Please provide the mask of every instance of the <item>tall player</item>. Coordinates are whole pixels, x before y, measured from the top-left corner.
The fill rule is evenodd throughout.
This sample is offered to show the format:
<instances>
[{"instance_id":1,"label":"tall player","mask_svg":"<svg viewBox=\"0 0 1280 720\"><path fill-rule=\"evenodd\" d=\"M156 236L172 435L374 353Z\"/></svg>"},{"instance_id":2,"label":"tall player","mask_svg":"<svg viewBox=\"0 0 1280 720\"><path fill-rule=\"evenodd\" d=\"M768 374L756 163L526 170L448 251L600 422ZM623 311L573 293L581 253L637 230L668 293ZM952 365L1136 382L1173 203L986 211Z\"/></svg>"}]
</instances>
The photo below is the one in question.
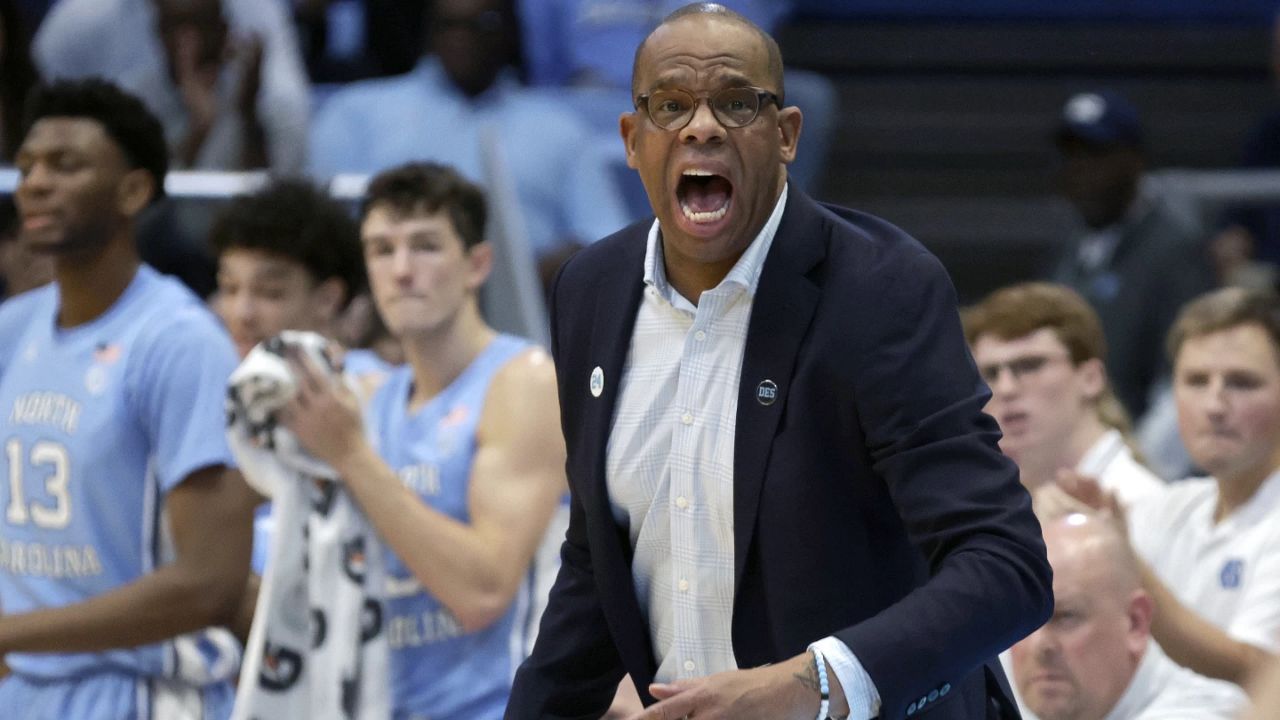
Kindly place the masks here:
<instances>
[{"instance_id":1,"label":"tall player","mask_svg":"<svg viewBox=\"0 0 1280 720\"><path fill-rule=\"evenodd\" d=\"M369 403L363 422L354 394L313 367L297 367L303 376L295 402L285 408L284 422L311 453L334 468L391 552L385 626L391 648L391 684L395 717L430 717L436 720L493 720L502 716L516 666L523 657L523 633L529 602L531 560L565 489L565 449L560 429L554 370L549 354L521 340L495 332L481 317L477 295L491 268L491 247L483 242L486 204L479 189L445 166L421 164L391 169L372 180L364 207L361 234L373 298L388 328L401 341L408 363L394 370Z\"/></svg>"},{"instance_id":2,"label":"tall player","mask_svg":"<svg viewBox=\"0 0 1280 720\"><path fill-rule=\"evenodd\" d=\"M192 632L231 621L238 606L248 568L251 523L244 485L233 469L223 430L223 396L236 355L225 332L190 291L139 262L133 231L138 214L161 193L167 160L162 128L137 99L98 79L41 87L33 99L27 133L15 159L21 177L16 195L24 238L35 251L54 257L56 282L8 301L0 311L0 440L4 481L0 485L0 651L13 673L0 683L0 713L19 711L26 720L219 717L229 709L231 690L221 679L234 673L237 650L224 631Z\"/></svg>"}]
</instances>

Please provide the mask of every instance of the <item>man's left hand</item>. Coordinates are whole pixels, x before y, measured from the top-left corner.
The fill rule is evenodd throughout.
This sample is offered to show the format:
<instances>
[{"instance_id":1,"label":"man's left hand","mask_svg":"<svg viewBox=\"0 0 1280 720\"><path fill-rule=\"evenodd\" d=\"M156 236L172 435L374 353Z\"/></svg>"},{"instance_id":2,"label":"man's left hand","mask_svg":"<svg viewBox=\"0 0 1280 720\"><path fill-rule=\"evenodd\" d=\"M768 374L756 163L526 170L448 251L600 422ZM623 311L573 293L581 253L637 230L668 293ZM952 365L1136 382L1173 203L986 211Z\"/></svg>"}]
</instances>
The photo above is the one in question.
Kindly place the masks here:
<instances>
[{"instance_id":1,"label":"man's left hand","mask_svg":"<svg viewBox=\"0 0 1280 720\"><path fill-rule=\"evenodd\" d=\"M650 693L660 701L642 712L632 716L627 720L674 720L691 717L701 720L809 720L817 715L820 702L819 690L813 684L813 656L807 652L781 663L752 669L724 672L705 677L664 684L655 683L649 686Z\"/></svg>"}]
</instances>

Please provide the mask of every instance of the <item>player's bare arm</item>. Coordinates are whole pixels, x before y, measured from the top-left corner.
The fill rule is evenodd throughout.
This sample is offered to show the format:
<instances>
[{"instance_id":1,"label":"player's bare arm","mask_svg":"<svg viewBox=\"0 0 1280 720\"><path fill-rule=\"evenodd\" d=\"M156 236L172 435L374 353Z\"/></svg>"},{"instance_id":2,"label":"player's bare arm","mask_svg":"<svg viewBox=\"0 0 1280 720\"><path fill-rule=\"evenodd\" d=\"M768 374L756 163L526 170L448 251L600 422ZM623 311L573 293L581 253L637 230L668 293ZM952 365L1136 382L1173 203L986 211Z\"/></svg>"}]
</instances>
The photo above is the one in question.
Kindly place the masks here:
<instances>
[{"instance_id":1,"label":"player's bare arm","mask_svg":"<svg viewBox=\"0 0 1280 720\"><path fill-rule=\"evenodd\" d=\"M560 427L554 372L550 356L538 349L518 355L495 375L477 429L477 447L469 484L470 524L460 522L424 504L397 476L366 441L354 393L308 366L296 400L286 409L285 422L306 448L335 469L388 546L400 557L418 581L453 613L468 632L494 622L511 603L566 486L564 476L565 449Z\"/></svg>"},{"instance_id":2,"label":"player's bare arm","mask_svg":"<svg viewBox=\"0 0 1280 720\"><path fill-rule=\"evenodd\" d=\"M220 466L211 466L194 472L168 494L165 504L175 545L176 561L112 591L77 604L0 617L0 652L90 652L153 643L205 627L231 624L239 604L247 574L251 541L251 513L245 512L239 472Z\"/></svg>"}]
</instances>

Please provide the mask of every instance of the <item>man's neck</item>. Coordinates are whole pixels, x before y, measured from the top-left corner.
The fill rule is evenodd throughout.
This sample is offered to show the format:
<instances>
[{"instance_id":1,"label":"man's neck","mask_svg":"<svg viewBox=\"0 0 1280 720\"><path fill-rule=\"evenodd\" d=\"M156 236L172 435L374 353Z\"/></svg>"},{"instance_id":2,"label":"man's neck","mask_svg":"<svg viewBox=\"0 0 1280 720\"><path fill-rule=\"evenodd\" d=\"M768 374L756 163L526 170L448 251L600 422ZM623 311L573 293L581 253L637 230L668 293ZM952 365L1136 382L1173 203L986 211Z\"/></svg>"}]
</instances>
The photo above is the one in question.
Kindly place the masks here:
<instances>
[{"instance_id":1,"label":"man's neck","mask_svg":"<svg viewBox=\"0 0 1280 720\"><path fill-rule=\"evenodd\" d=\"M1218 502L1214 514L1214 523L1221 522L1251 500L1265 482L1280 466L1280 458L1273 458L1270 463L1231 475L1217 478L1218 490Z\"/></svg>"},{"instance_id":2,"label":"man's neck","mask_svg":"<svg viewBox=\"0 0 1280 720\"><path fill-rule=\"evenodd\" d=\"M498 334L481 319L477 305L472 301L452 321L432 333L403 338L406 361L413 370L414 382L409 404L411 411L421 408L457 378Z\"/></svg>"},{"instance_id":3,"label":"man's neck","mask_svg":"<svg viewBox=\"0 0 1280 720\"><path fill-rule=\"evenodd\" d=\"M117 302L134 278L141 263L130 234L127 239L111 240L100 252L90 256L63 256L56 259L56 275L59 287L60 303L57 322L60 328L72 328L95 320Z\"/></svg>"},{"instance_id":4,"label":"man's neck","mask_svg":"<svg viewBox=\"0 0 1280 720\"><path fill-rule=\"evenodd\" d=\"M741 256L740 254L731 260L715 265L665 262L664 268L668 282L678 293L692 304L696 306L702 293L715 288L723 281ZM664 247L664 258L669 257Z\"/></svg>"},{"instance_id":5,"label":"man's neck","mask_svg":"<svg viewBox=\"0 0 1280 720\"><path fill-rule=\"evenodd\" d=\"M1109 429L1092 414L1078 423L1064 442L1037 452L1024 452L1017 460L1022 481L1027 487L1036 488L1054 481L1058 472L1064 469L1074 470L1089 451Z\"/></svg>"}]
</instances>

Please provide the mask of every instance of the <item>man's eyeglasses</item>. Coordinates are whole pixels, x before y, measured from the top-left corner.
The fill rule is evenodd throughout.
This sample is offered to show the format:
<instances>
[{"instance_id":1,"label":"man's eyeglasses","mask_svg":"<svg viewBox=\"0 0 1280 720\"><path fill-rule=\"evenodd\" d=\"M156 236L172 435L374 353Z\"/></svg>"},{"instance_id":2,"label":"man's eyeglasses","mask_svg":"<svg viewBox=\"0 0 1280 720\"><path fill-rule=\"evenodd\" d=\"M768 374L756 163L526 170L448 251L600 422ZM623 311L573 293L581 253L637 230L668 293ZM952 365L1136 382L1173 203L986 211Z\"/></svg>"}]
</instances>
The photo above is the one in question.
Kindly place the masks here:
<instances>
[{"instance_id":1,"label":"man's eyeglasses","mask_svg":"<svg viewBox=\"0 0 1280 720\"><path fill-rule=\"evenodd\" d=\"M1016 381L1023 381L1026 377L1035 375L1047 365L1052 362L1069 360L1069 355L1063 355L1030 355L1019 357L1003 362L979 365L979 372L982 378L990 385L994 385L998 380L1003 370L1008 369Z\"/></svg>"},{"instance_id":2,"label":"man's eyeglasses","mask_svg":"<svg viewBox=\"0 0 1280 720\"><path fill-rule=\"evenodd\" d=\"M755 120L764 102L772 102L781 110L781 101L775 93L754 87L728 87L709 96L709 105L715 117L725 128L738 128L746 126ZM676 89L667 89L637 96L635 105L637 110L644 109L654 124L665 130L680 130L692 120L701 99L684 90Z\"/></svg>"}]
</instances>

